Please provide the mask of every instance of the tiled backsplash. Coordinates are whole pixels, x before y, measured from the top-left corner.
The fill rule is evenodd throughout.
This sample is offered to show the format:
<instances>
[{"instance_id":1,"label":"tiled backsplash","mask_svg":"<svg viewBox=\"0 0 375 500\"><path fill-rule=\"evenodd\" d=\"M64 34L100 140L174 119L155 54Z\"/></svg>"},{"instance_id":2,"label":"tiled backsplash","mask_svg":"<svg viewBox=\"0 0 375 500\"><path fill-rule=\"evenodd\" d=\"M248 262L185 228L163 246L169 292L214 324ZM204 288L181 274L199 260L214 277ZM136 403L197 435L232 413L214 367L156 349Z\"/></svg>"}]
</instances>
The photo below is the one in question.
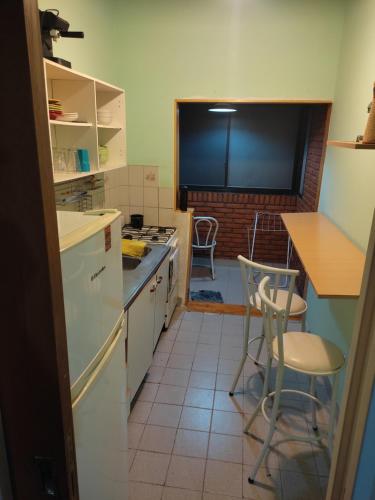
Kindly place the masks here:
<instances>
[{"instance_id":1,"label":"tiled backsplash","mask_svg":"<svg viewBox=\"0 0 375 500\"><path fill-rule=\"evenodd\" d=\"M135 213L144 214L144 224L165 226L174 225L173 194L172 188L159 187L159 170L157 166L130 165L104 174L105 188L105 207L119 209L123 214L125 223L130 222L130 215Z\"/></svg>"}]
</instances>

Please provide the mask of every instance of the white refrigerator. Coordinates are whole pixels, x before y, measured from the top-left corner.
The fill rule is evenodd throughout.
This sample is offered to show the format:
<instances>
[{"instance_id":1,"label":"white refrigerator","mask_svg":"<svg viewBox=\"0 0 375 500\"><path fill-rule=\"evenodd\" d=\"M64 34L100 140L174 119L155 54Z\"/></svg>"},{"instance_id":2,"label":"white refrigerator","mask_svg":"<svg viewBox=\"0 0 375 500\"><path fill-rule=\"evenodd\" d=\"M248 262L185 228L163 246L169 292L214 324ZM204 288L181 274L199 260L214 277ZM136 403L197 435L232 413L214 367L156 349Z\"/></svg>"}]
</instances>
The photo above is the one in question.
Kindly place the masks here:
<instances>
[{"instance_id":1,"label":"white refrigerator","mask_svg":"<svg viewBox=\"0 0 375 500\"><path fill-rule=\"evenodd\" d=\"M57 212L67 335L68 351L79 492L81 500L127 500L127 439L126 362L125 343L127 332L122 300L123 296L120 211L112 210L84 212Z\"/></svg>"}]
</instances>

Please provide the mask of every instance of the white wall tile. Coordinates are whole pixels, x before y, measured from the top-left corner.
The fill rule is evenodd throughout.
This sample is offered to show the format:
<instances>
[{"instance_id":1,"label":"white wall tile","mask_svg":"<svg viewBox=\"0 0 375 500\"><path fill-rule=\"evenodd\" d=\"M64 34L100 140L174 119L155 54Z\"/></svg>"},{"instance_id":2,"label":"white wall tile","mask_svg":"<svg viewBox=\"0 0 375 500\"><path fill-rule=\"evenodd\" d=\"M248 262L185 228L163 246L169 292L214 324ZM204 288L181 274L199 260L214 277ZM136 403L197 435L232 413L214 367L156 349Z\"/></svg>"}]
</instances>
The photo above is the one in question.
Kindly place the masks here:
<instances>
[{"instance_id":1,"label":"white wall tile","mask_svg":"<svg viewBox=\"0 0 375 500\"><path fill-rule=\"evenodd\" d=\"M104 172L104 181L105 189L113 189L115 186L116 188L116 182L115 171Z\"/></svg>"},{"instance_id":2,"label":"white wall tile","mask_svg":"<svg viewBox=\"0 0 375 500\"><path fill-rule=\"evenodd\" d=\"M129 219L132 214L143 214L144 216L144 207L142 206L130 206L129 209Z\"/></svg>"},{"instance_id":3,"label":"white wall tile","mask_svg":"<svg viewBox=\"0 0 375 500\"><path fill-rule=\"evenodd\" d=\"M128 186L129 184L129 169L127 166L120 168L120 184L123 186Z\"/></svg>"},{"instance_id":4,"label":"white wall tile","mask_svg":"<svg viewBox=\"0 0 375 500\"><path fill-rule=\"evenodd\" d=\"M159 224L162 226L172 226L174 221L174 210L170 209L159 208Z\"/></svg>"},{"instance_id":5,"label":"white wall tile","mask_svg":"<svg viewBox=\"0 0 375 500\"><path fill-rule=\"evenodd\" d=\"M144 206L147 207L157 207L159 206L158 197L158 188L154 187L144 187Z\"/></svg>"},{"instance_id":6,"label":"white wall tile","mask_svg":"<svg viewBox=\"0 0 375 500\"><path fill-rule=\"evenodd\" d=\"M144 177L144 186L151 187L156 187L156 189L159 185L159 176L158 167L154 166L145 166L143 167Z\"/></svg>"},{"instance_id":7,"label":"white wall tile","mask_svg":"<svg viewBox=\"0 0 375 500\"><path fill-rule=\"evenodd\" d=\"M120 192L120 204L123 206L129 206L129 188L128 186L124 186L122 185L119 190Z\"/></svg>"},{"instance_id":8,"label":"white wall tile","mask_svg":"<svg viewBox=\"0 0 375 500\"><path fill-rule=\"evenodd\" d=\"M158 214L158 210L154 208L146 207L144 207L144 223L148 225L159 225Z\"/></svg>"},{"instance_id":9,"label":"white wall tile","mask_svg":"<svg viewBox=\"0 0 375 500\"><path fill-rule=\"evenodd\" d=\"M138 186L130 186L129 189L129 205L136 206L143 206L144 202L143 197L143 188Z\"/></svg>"},{"instance_id":10,"label":"white wall tile","mask_svg":"<svg viewBox=\"0 0 375 500\"><path fill-rule=\"evenodd\" d=\"M129 207L127 206L121 206L120 204L120 208L119 208L122 213L122 226L123 224L127 224L130 222L129 211Z\"/></svg>"},{"instance_id":11,"label":"white wall tile","mask_svg":"<svg viewBox=\"0 0 375 500\"><path fill-rule=\"evenodd\" d=\"M143 174L144 174L143 170L143 166L137 165L132 165L128 167L129 171L129 185L132 186L143 186Z\"/></svg>"},{"instance_id":12,"label":"white wall tile","mask_svg":"<svg viewBox=\"0 0 375 500\"><path fill-rule=\"evenodd\" d=\"M159 187L159 207L162 208L170 208L170 209L174 208L173 199L173 189L171 188Z\"/></svg>"}]
</instances>

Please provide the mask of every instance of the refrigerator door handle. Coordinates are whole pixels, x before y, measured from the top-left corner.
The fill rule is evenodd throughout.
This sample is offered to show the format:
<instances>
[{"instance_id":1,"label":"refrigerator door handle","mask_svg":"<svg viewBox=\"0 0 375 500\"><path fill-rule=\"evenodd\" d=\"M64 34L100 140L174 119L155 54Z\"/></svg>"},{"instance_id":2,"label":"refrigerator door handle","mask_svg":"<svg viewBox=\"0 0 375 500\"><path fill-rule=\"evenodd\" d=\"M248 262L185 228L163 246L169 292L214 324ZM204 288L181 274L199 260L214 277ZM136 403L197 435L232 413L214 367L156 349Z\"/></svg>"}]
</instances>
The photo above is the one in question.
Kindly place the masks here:
<instances>
[{"instance_id":1,"label":"refrigerator door handle","mask_svg":"<svg viewBox=\"0 0 375 500\"><path fill-rule=\"evenodd\" d=\"M101 372L107 364L111 357L121 337L122 337L124 321L122 321L120 326L117 331L111 343L106 352L96 367L92 372L90 376L85 384L77 395L72 402L72 407L74 411L74 409L84 397Z\"/></svg>"}]
</instances>

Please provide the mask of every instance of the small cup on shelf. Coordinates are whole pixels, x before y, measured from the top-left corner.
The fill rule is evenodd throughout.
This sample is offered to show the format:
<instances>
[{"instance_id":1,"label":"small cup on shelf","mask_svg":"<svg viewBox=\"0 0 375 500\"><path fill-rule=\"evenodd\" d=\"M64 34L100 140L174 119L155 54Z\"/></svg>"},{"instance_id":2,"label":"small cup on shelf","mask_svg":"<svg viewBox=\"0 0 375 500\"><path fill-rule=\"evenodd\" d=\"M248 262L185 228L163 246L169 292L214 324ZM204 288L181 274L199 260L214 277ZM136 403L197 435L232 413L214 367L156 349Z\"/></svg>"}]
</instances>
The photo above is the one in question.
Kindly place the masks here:
<instances>
[{"instance_id":1,"label":"small cup on shelf","mask_svg":"<svg viewBox=\"0 0 375 500\"><path fill-rule=\"evenodd\" d=\"M109 125L112 121L112 112L107 110L98 110L97 113L97 121L99 125Z\"/></svg>"},{"instance_id":2,"label":"small cup on shelf","mask_svg":"<svg viewBox=\"0 0 375 500\"><path fill-rule=\"evenodd\" d=\"M90 171L89 153L87 149L78 149L77 151L79 160L80 170L82 172L86 172Z\"/></svg>"}]
</instances>

